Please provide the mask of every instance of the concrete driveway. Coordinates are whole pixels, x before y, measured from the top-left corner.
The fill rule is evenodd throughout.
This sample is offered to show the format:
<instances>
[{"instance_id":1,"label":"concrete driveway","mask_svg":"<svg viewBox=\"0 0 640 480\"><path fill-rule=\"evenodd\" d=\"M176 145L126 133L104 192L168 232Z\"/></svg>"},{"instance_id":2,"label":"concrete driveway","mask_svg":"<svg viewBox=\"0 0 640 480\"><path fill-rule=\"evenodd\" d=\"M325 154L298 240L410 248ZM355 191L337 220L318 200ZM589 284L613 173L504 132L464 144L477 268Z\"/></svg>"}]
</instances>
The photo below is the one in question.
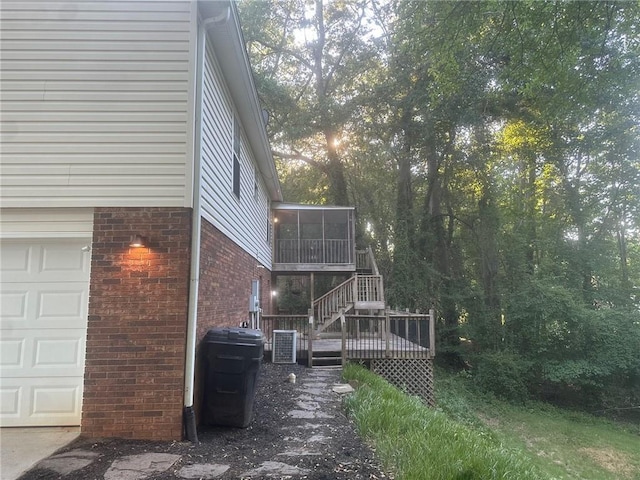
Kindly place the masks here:
<instances>
[{"instance_id":1,"label":"concrete driveway","mask_svg":"<svg viewBox=\"0 0 640 480\"><path fill-rule=\"evenodd\" d=\"M77 438L80 434L80 427L31 427L27 428L5 427L0 429L0 479L5 480L14 480L41 460L50 456L59 449L65 446Z\"/></svg>"}]
</instances>

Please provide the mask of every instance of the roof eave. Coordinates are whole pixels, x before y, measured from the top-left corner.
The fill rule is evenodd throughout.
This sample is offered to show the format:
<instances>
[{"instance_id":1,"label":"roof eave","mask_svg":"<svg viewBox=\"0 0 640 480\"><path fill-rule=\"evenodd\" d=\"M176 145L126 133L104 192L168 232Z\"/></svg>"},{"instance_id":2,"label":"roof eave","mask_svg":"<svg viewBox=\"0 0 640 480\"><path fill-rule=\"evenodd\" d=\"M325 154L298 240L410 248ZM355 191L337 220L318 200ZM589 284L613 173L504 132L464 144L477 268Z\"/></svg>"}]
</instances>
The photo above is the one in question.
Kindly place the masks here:
<instances>
[{"instance_id":1,"label":"roof eave","mask_svg":"<svg viewBox=\"0 0 640 480\"><path fill-rule=\"evenodd\" d=\"M260 171L265 182L271 200L275 202L282 202L282 193L265 126L263 112L258 98L251 67L241 30L237 7L234 1L224 0L204 0L198 2L201 17L213 46L241 122L244 128Z\"/></svg>"}]
</instances>

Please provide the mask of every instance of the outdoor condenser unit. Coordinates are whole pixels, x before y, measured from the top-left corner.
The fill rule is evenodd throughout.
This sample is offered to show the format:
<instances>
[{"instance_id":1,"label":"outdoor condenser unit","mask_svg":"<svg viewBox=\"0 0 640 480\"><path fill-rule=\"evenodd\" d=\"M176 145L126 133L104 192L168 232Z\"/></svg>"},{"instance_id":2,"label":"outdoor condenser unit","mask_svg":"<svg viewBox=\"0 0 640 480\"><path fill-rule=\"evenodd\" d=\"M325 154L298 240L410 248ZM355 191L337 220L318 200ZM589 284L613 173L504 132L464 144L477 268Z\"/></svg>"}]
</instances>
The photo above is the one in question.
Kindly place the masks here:
<instances>
[{"instance_id":1,"label":"outdoor condenser unit","mask_svg":"<svg viewBox=\"0 0 640 480\"><path fill-rule=\"evenodd\" d=\"M296 363L296 338L297 330L273 330L272 362L281 364Z\"/></svg>"}]
</instances>

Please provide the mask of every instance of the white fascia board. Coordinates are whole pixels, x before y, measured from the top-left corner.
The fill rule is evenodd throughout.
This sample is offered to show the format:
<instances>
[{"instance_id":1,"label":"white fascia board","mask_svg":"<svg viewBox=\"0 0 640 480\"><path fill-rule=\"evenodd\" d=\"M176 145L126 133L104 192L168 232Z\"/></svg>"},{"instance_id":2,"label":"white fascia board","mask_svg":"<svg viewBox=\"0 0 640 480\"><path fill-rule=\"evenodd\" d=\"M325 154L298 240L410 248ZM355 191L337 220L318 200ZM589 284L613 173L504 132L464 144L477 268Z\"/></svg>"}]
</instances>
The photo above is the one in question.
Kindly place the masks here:
<instances>
[{"instance_id":1,"label":"white fascia board","mask_svg":"<svg viewBox=\"0 0 640 480\"><path fill-rule=\"evenodd\" d=\"M264 123L263 113L258 98L252 71L241 30L237 8L234 0L204 0L198 2L201 18L214 49L224 77L231 94L234 104L241 121L272 201L282 201L282 193Z\"/></svg>"}]
</instances>

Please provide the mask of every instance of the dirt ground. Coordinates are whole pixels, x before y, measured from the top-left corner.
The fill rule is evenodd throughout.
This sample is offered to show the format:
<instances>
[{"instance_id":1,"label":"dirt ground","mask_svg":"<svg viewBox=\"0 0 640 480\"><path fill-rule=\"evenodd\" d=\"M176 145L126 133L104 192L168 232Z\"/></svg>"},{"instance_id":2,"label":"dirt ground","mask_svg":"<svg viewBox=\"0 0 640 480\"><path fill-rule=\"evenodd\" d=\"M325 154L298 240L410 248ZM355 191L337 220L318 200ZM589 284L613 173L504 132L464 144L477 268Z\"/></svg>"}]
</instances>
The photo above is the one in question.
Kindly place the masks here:
<instances>
[{"instance_id":1,"label":"dirt ground","mask_svg":"<svg viewBox=\"0 0 640 480\"><path fill-rule=\"evenodd\" d=\"M209 427L199 429L199 446L188 442L151 442L147 441L79 439L59 452L88 451L98 454L90 464L78 470L62 475L51 470L37 467L22 476L20 480L53 479L78 480L103 479L115 461L124 457L151 452L179 455L179 459L169 469L145 477L162 480L192 478L241 479L279 478L283 479L346 480L391 478L381 468L372 451L357 434L354 425L345 415L340 394L333 392L330 387L339 380L339 371L317 371L297 365L277 365L263 362L258 377L253 421L247 428ZM297 375L295 385L287 380L290 373ZM220 471L216 472L210 466L220 466ZM126 478L144 478L132 474Z\"/></svg>"}]
</instances>

